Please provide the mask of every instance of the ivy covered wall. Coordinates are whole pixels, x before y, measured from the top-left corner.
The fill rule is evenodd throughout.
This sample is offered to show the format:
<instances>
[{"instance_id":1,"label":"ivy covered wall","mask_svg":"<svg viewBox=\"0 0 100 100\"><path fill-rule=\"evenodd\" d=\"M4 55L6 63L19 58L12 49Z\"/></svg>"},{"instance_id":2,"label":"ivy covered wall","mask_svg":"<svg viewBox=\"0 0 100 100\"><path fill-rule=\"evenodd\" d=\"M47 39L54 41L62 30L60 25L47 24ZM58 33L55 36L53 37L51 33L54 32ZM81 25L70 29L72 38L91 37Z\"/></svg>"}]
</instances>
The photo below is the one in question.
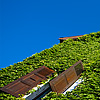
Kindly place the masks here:
<instances>
[{"instance_id":1,"label":"ivy covered wall","mask_svg":"<svg viewBox=\"0 0 100 100\"><path fill-rule=\"evenodd\" d=\"M88 99L88 98L96 100L96 99L100 99L99 96L100 98L100 32L95 32L97 33L91 33L83 36L74 41L71 39L66 40L62 43L57 44L59 45L54 45L52 48L46 49L39 53L37 53L25 59L21 62L16 63L5 68L2 68L2 70L0 70L0 87L2 87L17 79L26 74L44 65L45 66L54 70L59 74L74 64L81 59L85 70L82 74L82 76L84 80L84 82L79 85L74 91L67 93L67 96L66 96L62 94L56 95L56 93L52 92L47 95L44 99L47 100L59 100L62 98L64 98L64 100L70 99L68 98L75 99ZM6 100L18 99L11 95L0 91L0 99L4 100L8 99ZM20 97L19 99L21 99Z\"/></svg>"}]
</instances>

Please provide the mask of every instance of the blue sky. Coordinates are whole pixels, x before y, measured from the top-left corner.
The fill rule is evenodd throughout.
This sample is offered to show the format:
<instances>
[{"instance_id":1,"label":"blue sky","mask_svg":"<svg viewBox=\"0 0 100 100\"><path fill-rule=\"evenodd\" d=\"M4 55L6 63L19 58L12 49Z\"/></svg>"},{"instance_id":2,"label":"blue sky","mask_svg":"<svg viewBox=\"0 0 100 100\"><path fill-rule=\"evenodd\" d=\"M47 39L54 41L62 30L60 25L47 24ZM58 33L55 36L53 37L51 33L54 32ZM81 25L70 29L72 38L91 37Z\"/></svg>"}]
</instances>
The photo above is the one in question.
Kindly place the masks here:
<instances>
[{"instance_id":1,"label":"blue sky","mask_svg":"<svg viewBox=\"0 0 100 100\"><path fill-rule=\"evenodd\" d=\"M92 32L95 32L100 31L100 0L0 0L0 68L3 68L13 64L19 62L37 52L39 52L46 49L51 47L55 44L58 44L59 42L58 38L61 37L73 36L78 35L88 34Z\"/></svg>"}]
</instances>

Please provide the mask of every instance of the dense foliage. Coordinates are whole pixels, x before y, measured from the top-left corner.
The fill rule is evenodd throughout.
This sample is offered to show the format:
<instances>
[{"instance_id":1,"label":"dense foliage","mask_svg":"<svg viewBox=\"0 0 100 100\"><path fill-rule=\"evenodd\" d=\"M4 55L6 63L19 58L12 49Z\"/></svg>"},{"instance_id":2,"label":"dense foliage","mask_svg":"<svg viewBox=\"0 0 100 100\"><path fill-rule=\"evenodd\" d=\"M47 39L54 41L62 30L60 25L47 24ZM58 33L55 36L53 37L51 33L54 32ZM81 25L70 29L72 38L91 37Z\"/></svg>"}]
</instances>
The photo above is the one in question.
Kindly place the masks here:
<instances>
[{"instance_id":1,"label":"dense foliage","mask_svg":"<svg viewBox=\"0 0 100 100\"><path fill-rule=\"evenodd\" d=\"M0 71L0 87L2 87L17 79L26 74L43 65L54 70L59 74L74 64L81 59L85 70L82 74L83 79L84 77L84 82L79 85L75 90L69 93L67 93L67 96L66 96L62 94L56 95L56 93L52 92L47 95L44 99L47 100L58 100L62 98L65 100L68 99L89 99L87 98L94 99L99 99L100 95L100 56L100 32L96 32L98 33L91 33L80 38L79 38L75 41L74 41L71 39L69 39L63 42L64 43L59 43L58 45L54 45L52 48L41 51L43 52L37 53L35 54L30 57L27 58L21 62L16 63L13 65L8 66L10 67L3 68ZM15 97L10 95L3 92L0 92L0 99L8 99L6 100L14 99Z\"/></svg>"},{"instance_id":2,"label":"dense foliage","mask_svg":"<svg viewBox=\"0 0 100 100\"><path fill-rule=\"evenodd\" d=\"M75 99L82 100L99 100L100 98L100 58L97 59L97 60L90 63L87 63L85 66L85 71L83 72L81 77L83 77L84 81L83 83L82 81L82 83L78 85L78 87L71 92L67 92L66 95L60 94L57 95L55 92L50 92L52 93L47 94L45 98L42 99L47 100L52 100L53 97L53 100L61 100L59 99L68 100L77 100Z\"/></svg>"}]
</instances>

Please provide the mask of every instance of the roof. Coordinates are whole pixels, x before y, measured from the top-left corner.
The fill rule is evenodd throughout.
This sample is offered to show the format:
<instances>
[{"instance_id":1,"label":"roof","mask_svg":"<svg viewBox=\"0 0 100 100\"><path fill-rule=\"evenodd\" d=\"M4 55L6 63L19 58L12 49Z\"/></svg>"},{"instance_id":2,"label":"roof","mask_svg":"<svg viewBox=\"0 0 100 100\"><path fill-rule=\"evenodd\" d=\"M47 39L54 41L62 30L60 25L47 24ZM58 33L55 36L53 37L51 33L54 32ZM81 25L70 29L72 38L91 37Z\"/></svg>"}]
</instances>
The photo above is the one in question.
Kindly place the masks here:
<instances>
[{"instance_id":1,"label":"roof","mask_svg":"<svg viewBox=\"0 0 100 100\"><path fill-rule=\"evenodd\" d=\"M76 36L66 37L59 38L59 40L65 40L70 38L73 39L77 39L78 37L82 37L84 35L78 35L80 36Z\"/></svg>"},{"instance_id":2,"label":"roof","mask_svg":"<svg viewBox=\"0 0 100 100\"><path fill-rule=\"evenodd\" d=\"M82 74L82 76L86 75L95 76L93 78L97 84L96 83L96 87L99 87L99 76L98 71L100 63L99 65L99 63L100 57L98 49L99 48L100 32L96 32L98 33L92 33L88 35L86 35L79 41L77 40L78 42L75 41L75 45L71 45L72 43L72 41L68 43L67 42L67 41L63 43L56 45L55 45L51 48L44 50L39 53L37 53L31 56L32 57L27 57L26 59L21 62L16 63L13 65L8 66L10 67L3 68L0 71L0 88L4 86L18 78L23 76L38 68L43 65L47 66L47 67L52 69L56 71L57 71L58 75L59 74L67 68L68 68L76 62L80 57L84 65L84 67L87 71L87 74L85 73ZM82 86L82 90L86 92L85 90L89 87L87 86L91 86L91 82L94 84L91 79L91 78L92 77L88 77L89 80L84 81L85 83L78 87L78 91ZM2 91L0 91L0 95L2 100L11 99L15 100L16 98L13 96ZM93 87L88 89L90 90L89 91L90 92L86 94L87 98L88 98L89 93L93 93L91 91L91 90L97 93L98 95L99 91L95 91L98 89L94 89ZM84 93L80 91L81 92L77 94L77 90L74 92L79 96L83 95L83 100L84 98L87 99L84 97ZM49 98L54 98L53 96L57 93L51 93L51 94L46 97ZM68 94L70 96L65 98L67 98L78 99L77 95L76 98L74 95L74 97ZM96 99L99 97L94 95L90 98L95 97ZM55 96L61 98L61 96L57 95ZM90 83L84 86L87 82ZM88 39L89 37L89 40L88 41L84 39ZM68 48L69 44L71 46ZM85 52L88 51L89 51L90 49L90 52ZM92 73L92 74L88 74L88 73ZM91 67L91 68L89 67L90 65ZM92 50L91 48L92 46ZM74 41L73 42L74 44ZM81 42L82 41L84 42ZM71 49L72 48L74 49ZM94 73L93 72L94 70ZM95 73L95 75L94 74Z\"/></svg>"}]
</instances>

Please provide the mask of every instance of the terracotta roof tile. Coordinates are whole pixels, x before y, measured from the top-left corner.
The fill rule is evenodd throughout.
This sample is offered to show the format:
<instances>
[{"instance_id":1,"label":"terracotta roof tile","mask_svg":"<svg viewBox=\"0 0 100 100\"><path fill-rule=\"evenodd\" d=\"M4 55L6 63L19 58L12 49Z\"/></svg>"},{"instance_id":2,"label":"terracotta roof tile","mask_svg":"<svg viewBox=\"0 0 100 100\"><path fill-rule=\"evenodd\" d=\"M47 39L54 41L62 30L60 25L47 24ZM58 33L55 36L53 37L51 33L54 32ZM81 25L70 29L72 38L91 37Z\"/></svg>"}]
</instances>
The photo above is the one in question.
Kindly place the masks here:
<instances>
[{"instance_id":1,"label":"terracotta roof tile","mask_svg":"<svg viewBox=\"0 0 100 100\"><path fill-rule=\"evenodd\" d=\"M78 37L82 37L84 35L79 35L81 36L77 36L65 37L59 38L59 40L65 40L70 38L73 39L77 39Z\"/></svg>"}]
</instances>

